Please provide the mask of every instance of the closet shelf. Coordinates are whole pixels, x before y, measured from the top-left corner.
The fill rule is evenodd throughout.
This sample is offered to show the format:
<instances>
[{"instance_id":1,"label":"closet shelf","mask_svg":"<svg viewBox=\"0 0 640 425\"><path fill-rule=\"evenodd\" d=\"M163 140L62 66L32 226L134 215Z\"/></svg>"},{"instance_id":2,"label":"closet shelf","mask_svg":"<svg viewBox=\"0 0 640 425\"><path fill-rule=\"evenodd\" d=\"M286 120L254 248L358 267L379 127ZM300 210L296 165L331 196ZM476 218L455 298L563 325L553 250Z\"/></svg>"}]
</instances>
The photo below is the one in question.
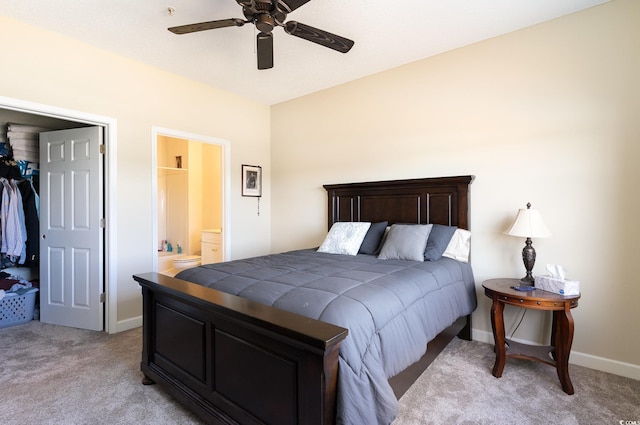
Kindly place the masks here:
<instances>
[{"instance_id":1,"label":"closet shelf","mask_svg":"<svg viewBox=\"0 0 640 425\"><path fill-rule=\"evenodd\" d=\"M170 175L188 172L187 168L166 167L159 166L161 167L158 167L158 175L160 176L165 175Z\"/></svg>"}]
</instances>

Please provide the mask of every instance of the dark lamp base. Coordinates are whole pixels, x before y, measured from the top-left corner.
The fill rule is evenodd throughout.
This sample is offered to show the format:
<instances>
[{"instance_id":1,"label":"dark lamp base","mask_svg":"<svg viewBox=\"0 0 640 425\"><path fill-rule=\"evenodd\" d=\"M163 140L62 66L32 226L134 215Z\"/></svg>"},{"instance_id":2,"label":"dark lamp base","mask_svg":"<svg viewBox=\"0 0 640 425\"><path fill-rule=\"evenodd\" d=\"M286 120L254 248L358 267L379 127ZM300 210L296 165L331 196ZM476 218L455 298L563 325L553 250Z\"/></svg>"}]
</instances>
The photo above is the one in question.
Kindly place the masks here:
<instances>
[{"instance_id":1,"label":"dark lamp base","mask_svg":"<svg viewBox=\"0 0 640 425\"><path fill-rule=\"evenodd\" d=\"M526 285L535 286L535 279L531 276L526 276L522 278L519 281Z\"/></svg>"},{"instance_id":2,"label":"dark lamp base","mask_svg":"<svg viewBox=\"0 0 640 425\"><path fill-rule=\"evenodd\" d=\"M521 279L521 282L525 283L528 285L534 286L534 278L532 274L532 270L534 266L536 257L536 252L532 245L531 238L527 237L525 242L525 246L522 252L522 256L524 264L526 271L526 276Z\"/></svg>"}]
</instances>

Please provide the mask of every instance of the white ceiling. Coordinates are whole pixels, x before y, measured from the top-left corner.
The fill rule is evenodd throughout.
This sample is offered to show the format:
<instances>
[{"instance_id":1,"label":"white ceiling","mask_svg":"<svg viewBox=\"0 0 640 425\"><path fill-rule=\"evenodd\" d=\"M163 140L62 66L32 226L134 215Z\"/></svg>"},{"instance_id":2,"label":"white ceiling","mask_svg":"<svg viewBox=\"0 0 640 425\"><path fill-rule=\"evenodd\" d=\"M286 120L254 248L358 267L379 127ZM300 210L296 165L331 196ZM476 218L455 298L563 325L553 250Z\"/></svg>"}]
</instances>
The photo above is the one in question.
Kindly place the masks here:
<instances>
[{"instance_id":1,"label":"white ceiling","mask_svg":"<svg viewBox=\"0 0 640 425\"><path fill-rule=\"evenodd\" d=\"M166 27L229 18L244 18L240 6L233 0L0 0L0 13L68 36L102 48L267 104L274 104L392 68L597 5L609 0L313 0L288 15L287 20L294 20L355 40L355 45L346 55L287 34L282 28L274 29L274 69L258 71L256 67L255 38L257 32L252 24L174 36ZM176 10L171 16L167 11L169 7Z\"/></svg>"}]
</instances>

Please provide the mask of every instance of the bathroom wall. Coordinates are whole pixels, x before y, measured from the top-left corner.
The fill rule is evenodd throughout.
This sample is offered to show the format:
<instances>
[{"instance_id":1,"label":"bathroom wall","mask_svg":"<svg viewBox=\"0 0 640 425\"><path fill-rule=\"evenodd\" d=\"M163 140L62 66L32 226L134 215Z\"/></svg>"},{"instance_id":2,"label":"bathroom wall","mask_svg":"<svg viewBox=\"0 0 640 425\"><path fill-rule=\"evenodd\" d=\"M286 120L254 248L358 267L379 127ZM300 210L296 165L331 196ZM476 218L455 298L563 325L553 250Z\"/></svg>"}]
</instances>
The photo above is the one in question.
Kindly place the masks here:
<instances>
[{"instance_id":1,"label":"bathroom wall","mask_svg":"<svg viewBox=\"0 0 640 425\"><path fill-rule=\"evenodd\" d=\"M202 229L222 228L222 201L223 197L222 188L222 147L218 145L189 141L189 202L189 240L186 252L191 255L201 255L201 239Z\"/></svg>"},{"instance_id":2,"label":"bathroom wall","mask_svg":"<svg viewBox=\"0 0 640 425\"><path fill-rule=\"evenodd\" d=\"M187 206L189 202L189 172L188 141L159 135L157 144L158 166L158 241L160 249L163 240L167 240L172 244L174 251L177 250L177 242L184 244L188 242L188 210ZM181 158L180 164L177 163L176 156Z\"/></svg>"},{"instance_id":3,"label":"bathroom wall","mask_svg":"<svg viewBox=\"0 0 640 425\"><path fill-rule=\"evenodd\" d=\"M188 189L189 191L189 200L187 209L188 215L188 240L185 241L185 252L190 255L201 255L200 245L203 214L203 189L206 185L203 182L203 170L208 167L204 164L203 152L203 148L205 144L191 141L188 141L188 150L190 161Z\"/></svg>"},{"instance_id":4,"label":"bathroom wall","mask_svg":"<svg viewBox=\"0 0 640 425\"><path fill-rule=\"evenodd\" d=\"M223 218L223 207L222 203L223 195L223 184L221 171L223 160L222 149L219 145L203 144L203 153L202 158L208 165L203 168L202 181L206 183L203 186L202 206L203 212L202 229L217 229L222 228Z\"/></svg>"}]
</instances>

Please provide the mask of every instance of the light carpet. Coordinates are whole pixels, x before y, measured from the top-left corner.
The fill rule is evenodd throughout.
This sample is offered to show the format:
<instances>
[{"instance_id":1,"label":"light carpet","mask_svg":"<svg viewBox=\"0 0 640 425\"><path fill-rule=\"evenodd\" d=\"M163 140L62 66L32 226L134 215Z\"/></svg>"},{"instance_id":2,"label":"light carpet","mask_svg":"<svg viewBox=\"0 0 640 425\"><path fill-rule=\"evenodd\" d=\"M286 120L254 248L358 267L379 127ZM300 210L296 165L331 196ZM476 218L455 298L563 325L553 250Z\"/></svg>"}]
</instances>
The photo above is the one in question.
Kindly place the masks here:
<instances>
[{"instance_id":1,"label":"light carpet","mask_svg":"<svg viewBox=\"0 0 640 425\"><path fill-rule=\"evenodd\" d=\"M0 424L202 424L198 419L158 387L142 385L140 368L141 328L112 335L34 322L0 330ZM393 425L441 424L617 424L621 421L640 421L640 381L633 380L577 366L570 364L570 373L576 392L572 397L562 393L554 368L538 363L509 359L502 378L496 379L491 374L494 357L491 345L454 339L444 351L400 400L400 412Z\"/></svg>"},{"instance_id":2,"label":"light carpet","mask_svg":"<svg viewBox=\"0 0 640 425\"><path fill-rule=\"evenodd\" d=\"M455 338L451 342L400 400L400 412L393 425L442 424L567 424L619 424L630 421L640 425L640 381L570 364L569 371L575 394L570 396L563 392L555 368L542 363L508 358L501 378L495 378L491 373L495 358L492 345L474 341L466 341Z\"/></svg>"}]
</instances>

